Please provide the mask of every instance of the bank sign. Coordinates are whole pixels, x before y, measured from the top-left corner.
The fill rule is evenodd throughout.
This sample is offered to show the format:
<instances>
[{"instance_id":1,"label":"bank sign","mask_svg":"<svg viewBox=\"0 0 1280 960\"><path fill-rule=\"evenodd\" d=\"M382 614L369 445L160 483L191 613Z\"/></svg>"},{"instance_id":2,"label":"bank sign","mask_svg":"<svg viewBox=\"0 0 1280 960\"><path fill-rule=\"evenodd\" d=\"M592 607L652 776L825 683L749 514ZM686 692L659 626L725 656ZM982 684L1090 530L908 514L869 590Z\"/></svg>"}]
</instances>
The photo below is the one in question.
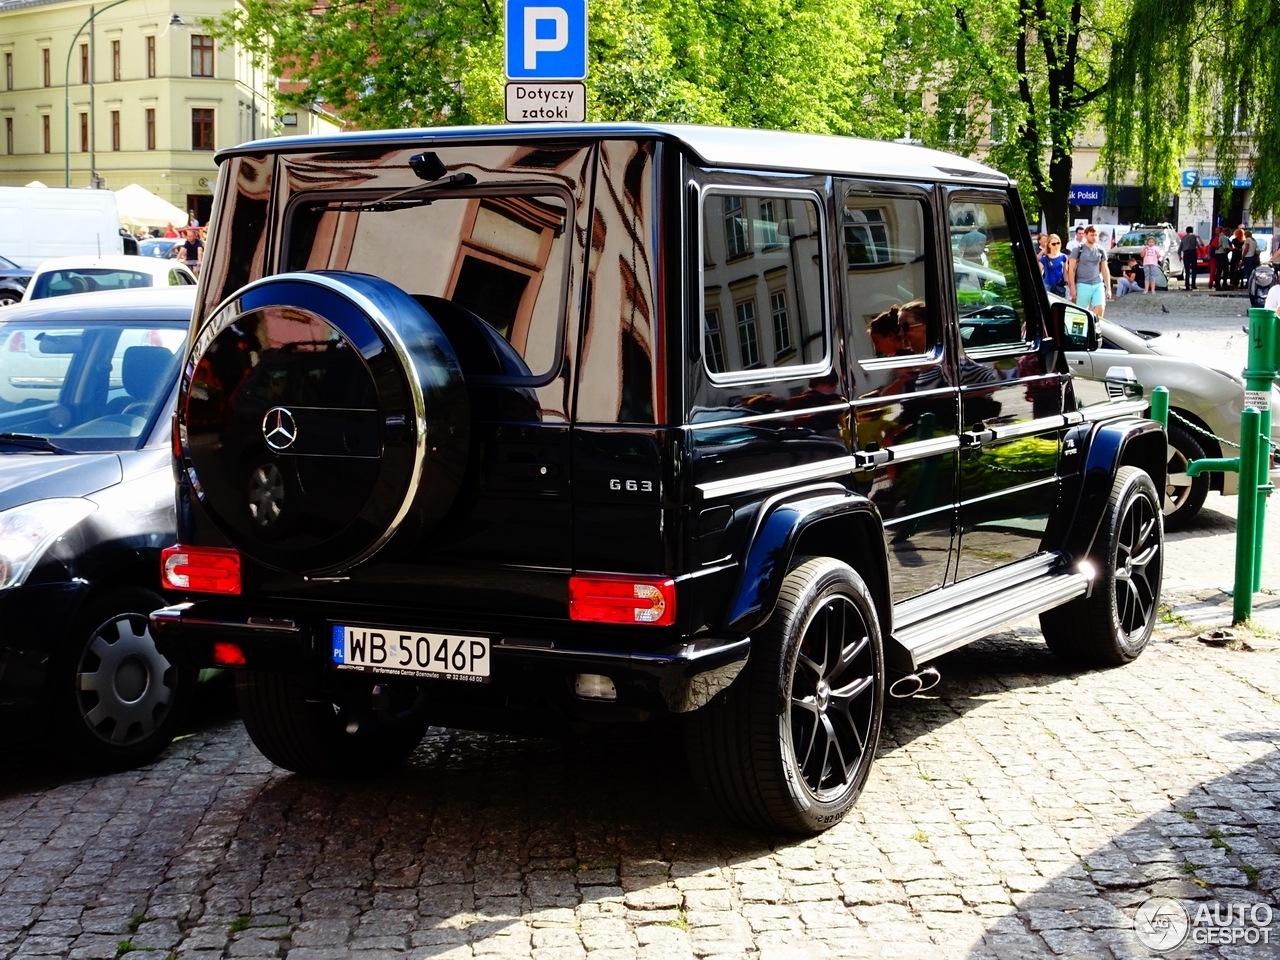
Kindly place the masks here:
<instances>
[{"instance_id":1,"label":"bank sign","mask_svg":"<svg viewBox=\"0 0 1280 960\"><path fill-rule=\"evenodd\" d=\"M506 86L506 118L508 122L585 121L585 85L581 83L587 72L587 0L505 0L504 23L506 74L510 82Z\"/></svg>"},{"instance_id":2,"label":"bank sign","mask_svg":"<svg viewBox=\"0 0 1280 960\"><path fill-rule=\"evenodd\" d=\"M1197 187L1206 188L1218 188L1223 186L1223 179L1215 173L1202 173L1196 170L1182 170L1182 187L1189 189ZM1245 189L1251 188L1253 179L1249 176L1240 176L1233 179L1231 183L1232 188Z\"/></svg>"}]
</instances>

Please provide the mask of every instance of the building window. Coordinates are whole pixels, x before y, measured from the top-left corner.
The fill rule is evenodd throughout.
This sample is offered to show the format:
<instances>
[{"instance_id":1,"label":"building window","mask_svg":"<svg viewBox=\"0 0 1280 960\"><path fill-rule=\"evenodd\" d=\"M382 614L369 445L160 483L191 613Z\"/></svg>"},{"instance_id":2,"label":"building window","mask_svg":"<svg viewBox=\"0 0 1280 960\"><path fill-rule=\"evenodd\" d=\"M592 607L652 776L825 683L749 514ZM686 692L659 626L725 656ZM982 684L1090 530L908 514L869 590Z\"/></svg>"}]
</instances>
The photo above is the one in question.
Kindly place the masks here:
<instances>
[{"instance_id":1,"label":"building window","mask_svg":"<svg viewBox=\"0 0 1280 960\"><path fill-rule=\"evenodd\" d=\"M79 114L80 130L80 148L81 152L89 152L89 114L87 112Z\"/></svg>"},{"instance_id":2,"label":"building window","mask_svg":"<svg viewBox=\"0 0 1280 960\"><path fill-rule=\"evenodd\" d=\"M213 40L210 36L194 35L191 39L191 76L196 77L214 77L214 49Z\"/></svg>"},{"instance_id":3,"label":"building window","mask_svg":"<svg viewBox=\"0 0 1280 960\"><path fill-rule=\"evenodd\" d=\"M42 130L43 152L47 154L51 153L51 132L50 115L42 115Z\"/></svg>"},{"instance_id":4,"label":"building window","mask_svg":"<svg viewBox=\"0 0 1280 960\"><path fill-rule=\"evenodd\" d=\"M846 205L843 218L844 238L848 260L851 266L892 262L892 254L889 241L889 225L886 221L886 208L874 205L857 207Z\"/></svg>"},{"instance_id":5,"label":"building window","mask_svg":"<svg viewBox=\"0 0 1280 960\"><path fill-rule=\"evenodd\" d=\"M51 73L50 52L49 48L42 48L42 69L43 87L51 87Z\"/></svg>"},{"instance_id":6,"label":"building window","mask_svg":"<svg viewBox=\"0 0 1280 960\"><path fill-rule=\"evenodd\" d=\"M774 339L774 349L775 357L779 357L791 350L791 335L788 316L786 290L770 292L770 305Z\"/></svg>"},{"instance_id":7,"label":"building window","mask_svg":"<svg viewBox=\"0 0 1280 960\"><path fill-rule=\"evenodd\" d=\"M758 226L760 243L768 247L779 244L778 222L775 213L775 204L773 200L761 200L759 207L759 217Z\"/></svg>"},{"instance_id":8,"label":"building window","mask_svg":"<svg viewBox=\"0 0 1280 960\"><path fill-rule=\"evenodd\" d=\"M192 150L214 150L214 109L192 108Z\"/></svg>"},{"instance_id":9,"label":"building window","mask_svg":"<svg viewBox=\"0 0 1280 960\"><path fill-rule=\"evenodd\" d=\"M749 369L759 364L760 359L757 329L756 306L754 300L746 300L735 304L735 308L741 361L743 369Z\"/></svg>"},{"instance_id":10,"label":"building window","mask_svg":"<svg viewBox=\"0 0 1280 960\"><path fill-rule=\"evenodd\" d=\"M156 150L156 112L154 108L146 108L145 115L146 150Z\"/></svg>"},{"instance_id":11,"label":"building window","mask_svg":"<svg viewBox=\"0 0 1280 960\"><path fill-rule=\"evenodd\" d=\"M145 38L146 60L146 76L153 79L156 75L156 36L148 36Z\"/></svg>"},{"instance_id":12,"label":"building window","mask_svg":"<svg viewBox=\"0 0 1280 960\"><path fill-rule=\"evenodd\" d=\"M90 69L89 46L87 43L81 43L80 48L81 78L81 84L88 84L90 81Z\"/></svg>"},{"instance_id":13,"label":"building window","mask_svg":"<svg viewBox=\"0 0 1280 960\"><path fill-rule=\"evenodd\" d=\"M6 90L13 91L13 54L7 52L5 55Z\"/></svg>"},{"instance_id":14,"label":"building window","mask_svg":"<svg viewBox=\"0 0 1280 960\"><path fill-rule=\"evenodd\" d=\"M111 132L111 149L118 152L121 149L120 142L120 113L117 109L110 112Z\"/></svg>"},{"instance_id":15,"label":"building window","mask_svg":"<svg viewBox=\"0 0 1280 960\"><path fill-rule=\"evenodd\" d=\"M747 226L742 198L733 196L724 196L723 201L723 211L727 257L731 259L745 255L748 251L747 235Z\"/></svg>"},{"instance_id":16,"label":"building window","mask_svg":"<svg viewBox=\"0 0 1280 960\"><path fill-rule=\"evenodd\" d=\"M6 146L6 153L10 155L14 154L14 119L8 116L5 120Z\"/></svg>"},{"instance_id":17,"label":"building window","mask_svg":"<svg viewBox=\"0 0 1280 960\"><path fill-rule=\"evenodd\" d=\"M112 81L121 81L121 53L119 40L111 40L112 69Z\"/></svg>"},{"instance_id":18,"label":"building window","mask_svg":"<svg viewBox=\"0 0 1280 960\"><path fill-rule=\"evenodd\" d=\"M725 371L722 337L720 329L720 321L719 312L715 310L707 310L705 314L705 347L707 368L713 373L721 373Z\"/></svg>"}]
</instances>

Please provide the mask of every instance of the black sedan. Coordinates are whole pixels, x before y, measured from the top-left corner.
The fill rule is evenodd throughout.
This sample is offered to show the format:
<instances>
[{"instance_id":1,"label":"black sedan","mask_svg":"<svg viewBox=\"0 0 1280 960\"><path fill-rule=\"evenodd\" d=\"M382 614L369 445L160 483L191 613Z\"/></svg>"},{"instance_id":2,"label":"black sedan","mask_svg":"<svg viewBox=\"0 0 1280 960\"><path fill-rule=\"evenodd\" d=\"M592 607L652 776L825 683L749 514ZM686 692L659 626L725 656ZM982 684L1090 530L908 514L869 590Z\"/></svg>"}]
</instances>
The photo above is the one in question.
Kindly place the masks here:
<instances>
[{"instance_id":1,"label":"black sedan","mask_svg":"<svg viewBox=\"0 0 1280 960\"><path fill-rule=\"evenodd\" d=\"M169 744L188 704L196 677L175 667L156 651L146 615L167 602L159 593L159 554L175 540L174 488L170 464L170 424L195 287L175 287L58 298L9 307L0 314L0 624L0 712L43 710L62 740L90 764L108 769L147 761Z\"/></svg>"},{"instance_id":2,"label":"black sedan","mask_svg":"<svg viewBox=\"0 0 1280 960\"><path fill-rule=\"evenodd\" d=\"M20 302L22 298L27 285L34 271L30 269L23 268L0 255L0 308Z\"/></svg>"}]
</instances>

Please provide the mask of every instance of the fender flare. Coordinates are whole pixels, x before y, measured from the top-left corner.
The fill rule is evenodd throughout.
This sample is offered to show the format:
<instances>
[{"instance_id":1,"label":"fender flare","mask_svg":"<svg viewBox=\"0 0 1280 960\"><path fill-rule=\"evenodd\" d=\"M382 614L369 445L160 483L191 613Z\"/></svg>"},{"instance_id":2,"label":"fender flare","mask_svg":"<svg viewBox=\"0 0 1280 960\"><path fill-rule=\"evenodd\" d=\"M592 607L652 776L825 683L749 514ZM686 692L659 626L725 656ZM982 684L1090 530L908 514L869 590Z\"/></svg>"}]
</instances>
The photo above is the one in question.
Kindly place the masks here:
<instances>
[{"instance_id":1,"label":"fender flare","mask_svg":"<svg viewBox=\"0 0 1280 960\"><path fill-rule=\"evenodd\" d=\"M881 534L879 544L883 543L882 522L878 510L870 500L834 482L790 491L764 500L759 510L729 605L728 628L735 633L748 634L768 620L776 604L783 580L791 568L797 545L805 532L819 522L852 515L871 523ZM887 560L882 549L867 559L874 564L882 585L887 589L888 582ZM885 596L877 606L883 616L892 609L891 599ZM892 622L883 622L880 627L887 637L891 632ZM869 584L874 593L877 585Z\"/></svg>"},{"instance_id":2,"label":"fender flare","mask_svg":"<svg viewBox=\"0 0 1280 960\"><path fill-rule=\"evenodd\" d=\"M1150 475L1158 490L1163 490L1166 483L1167 459L1167 441L1163 427L1156 421L1144 419L1126 419L1096 424L1083 424L1069 431L1065 440L1075 440L1076 449L1083 448L1084 463L1070 479L1076 488L1074 498L1069 487L1064 489L1063 505L1071 505L1063 539L1063 548L1073 562L1087 556L1092 549L1118 469L1125 465L1138 466Z\"/></svg>"}]
</instances>

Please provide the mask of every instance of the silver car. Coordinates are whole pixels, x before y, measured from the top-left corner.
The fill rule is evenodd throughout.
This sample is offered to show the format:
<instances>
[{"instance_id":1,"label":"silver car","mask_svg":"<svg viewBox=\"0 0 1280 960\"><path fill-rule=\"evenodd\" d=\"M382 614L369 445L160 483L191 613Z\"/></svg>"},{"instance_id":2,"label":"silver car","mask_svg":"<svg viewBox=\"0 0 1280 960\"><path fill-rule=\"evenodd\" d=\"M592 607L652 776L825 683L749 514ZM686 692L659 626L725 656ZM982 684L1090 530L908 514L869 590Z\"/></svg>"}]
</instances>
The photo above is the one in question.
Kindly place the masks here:
<instances>
[{"instance_id":1,"label":"silver car","mask_svg":"<svg viewBox=\"0 0 1280 960\"><path fill-rule=\"evenodd\" d=\"M1120 276L1120 270L1127 262L1130 255L1141 261L1148 237L1154 237L1160 254L1160 266L1166 277L1182 277L1183 267L1178 248L1179 234L1172 225L1165 223L1152 225L1135 224L1129 232L1117 238L1115 244L1108 253L1108 268L1113 278Z\"/></svg>"},{"instance_id":2,"label":"silver car","mask_svg":"<svg viewBox=\"0 0 1280 960\"><path fill-rule=\"evenodd\" d=\"M1193 459L1237 456L1233 445L1239 443L1241 414L1244 407L1244 381L1238 372L1178 355L1172 339L1139 333L1102 319L1097 324L1102 337L1102 348L1092 353L1070 351L1066 353L1074 378L1077 397L1086 405L1124 390L1120 381L1130 369L1147 397L1156 386L1165 386L1170 392L1168 480L1164 502L1165 528L1175 530L1184 527L1201 508L1210 489L1229 496L1237 494L1239 474L1214 472L1192 479L1186 475L1186 464ZM1280 417L1272 422L1272 442L1280 441ZM1272 387L1272 409L1280 408L1280 388Z\"/></svg>"}]
</instances>

